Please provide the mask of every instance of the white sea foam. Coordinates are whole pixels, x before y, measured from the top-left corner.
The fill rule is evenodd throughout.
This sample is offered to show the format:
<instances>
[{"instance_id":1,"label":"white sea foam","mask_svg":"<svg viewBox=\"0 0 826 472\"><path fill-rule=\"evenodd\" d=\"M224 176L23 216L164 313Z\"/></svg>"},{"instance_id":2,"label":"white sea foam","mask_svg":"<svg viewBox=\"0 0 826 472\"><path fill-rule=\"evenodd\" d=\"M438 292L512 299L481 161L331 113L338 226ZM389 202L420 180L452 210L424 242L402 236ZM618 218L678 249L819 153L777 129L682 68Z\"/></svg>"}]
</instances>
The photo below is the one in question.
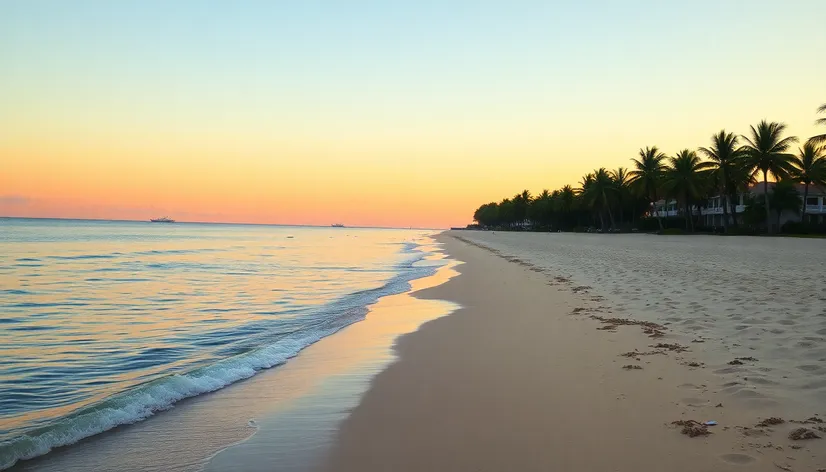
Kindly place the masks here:
<instances>
[{"instance_id":1,"label":"white sea foam","mask_svg":"<svg viewBox=\"0 0 826 472\"><path fill-rule=\"evenodd\" d=\"M363 318L367 312L367 307L382 297L409 289L409 281L434 273L436 265L418 266L414 263L424 256L414 249L415 245L405 245L405 251L410 253L398 267L400 273L381 288L354 293L339 300L331 306L324 306L315 316L316 322L309 323L309 327L286 335L273 343L186 373L167 376L136 387L36 429L30 430L12 439L0 443L0 470L9 468L19 461L41 456L56 448L73 444L83 439L106 431L118 426L136 423L171 407L180 400L220 389L235 382L251 377L261 370L281 365L308 346Z\"/></svg>"}]
</instances>

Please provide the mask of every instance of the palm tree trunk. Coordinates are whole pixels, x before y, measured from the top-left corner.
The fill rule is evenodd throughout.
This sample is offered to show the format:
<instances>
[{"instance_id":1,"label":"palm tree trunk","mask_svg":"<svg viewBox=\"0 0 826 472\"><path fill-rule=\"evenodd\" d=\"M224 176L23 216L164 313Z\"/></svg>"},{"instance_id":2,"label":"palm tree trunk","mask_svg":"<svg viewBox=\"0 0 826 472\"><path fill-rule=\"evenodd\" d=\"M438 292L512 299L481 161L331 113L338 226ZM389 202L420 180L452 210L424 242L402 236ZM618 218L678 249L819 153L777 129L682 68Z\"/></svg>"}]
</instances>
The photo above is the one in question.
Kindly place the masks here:
<instances>
[{"instance_id":1,"label":"palm tree trunk","mask_svg":"<svg viewBox=\"0 0 826 472\"><path fill-rule=\"evenodd\" d=\"M657 204L658 200L656 191L652 192L653 198L653 207L655 215L657 219L660 230L662 231L664 228L662 221L660 217L659 212L657 209Z\"/></svg>"},{"instance_id":2,"label":"palm tree trunk","mask_svg":"<svg viewBox=\"0 0 826 472\"><path fill-rule=\"evenodd\" d=\"M688 198L684 198L684 206L686 225L686 230L691 230L689 231L693 232L693 228L692 217L688 200Z\"/></svg>"},{"instance_id":3,"label":"palm tree trunk","mask_svg":"<svg viewBox=\"0 0 826 472\"><path fill-rule=\"evenodd\" d=\"M764 194L764 198L766 210L766 218L767 230L768 234L772 234L772 226L770 220L770 205L768 191L767 176L767 172L766 170L763 171L764 181L763 179ZM779 223L779 216L778 221Z\"/></svg>"},{"instance_id":4,"label":"palm tree trunk","mask_svg":"<svg viewBox=\"0 0 826 472\"><path fill-rule=\"evenodd\" d=\"M724 232L726 233L728 232L729 216L729 209L728 196L726 195L724 190L721 194L720 198L722 199L723 215L723 222Z\"/></svg>"},{"instance_id":5,"label":"palm tree trunk","mask_svg":"<svg viewBox=\"0 0 826 472\"><path fill-rule=\"evenodd\" d=\"M619 223L621 227L624 223L624 213L623 204L621 201L619 207L620 216L620 220Z\"/></svg>"},{"instance_id":6,"label":"palm tree trunk","mask_svg":"<svg viewBox=\"0 0 826 472\"><path fill-rule=\"evenodd\" d=\"M737 200L737 194L736 193L728 196L728 203L730 207L732 218L732 224L734 228L738 228L739 224L737 220L737 216L736 209L737 204L733 202Z\"/></svg>"},{"instance_id":7,"label":"palm tree trunk","mask_svg":"<svg viewBox=\"0 0 826 472\"><path fill-rule=\"evenodd\" d=\"M601 230L605 231L605 227L603 213L601 210L597 213L599 214L600 226Z\"/></svg>"},{"instance_id":8,"label":"palm tree trunk","mask_svg":"<svg viewBox=\"0 0 826 472\"><path fill-rule=\"evenodd\" d=\"M611 228L615 228L615 224L613 216L609 205L606 205L609 217Z\"/></svg>"},{"instance_id":9,"label":"palm tree trunk","mask_svg":"<svg viewBox=\"0 0 826 472\"><path fill-rule=\"evenodd\" d=\"M807 198L808 197L809 183L807 180L805 183L804 189L803 206L802 210L801 219L802 223L805 224L806 222L805 218L806 214Z\"/></svg>"},{"instance_id":10,"label":"palm tree trunk","mask_svg":"<svg viewBox=\"0 0 826 472\"><path fill-rule=\"evenodd\" d=\"M694 206L689 203L685 204L688 208L688 222L691 226L691 231L693 234L694 230L694 216L692 213L693 209L694 211Z\"/></svg>"}]
</instances>

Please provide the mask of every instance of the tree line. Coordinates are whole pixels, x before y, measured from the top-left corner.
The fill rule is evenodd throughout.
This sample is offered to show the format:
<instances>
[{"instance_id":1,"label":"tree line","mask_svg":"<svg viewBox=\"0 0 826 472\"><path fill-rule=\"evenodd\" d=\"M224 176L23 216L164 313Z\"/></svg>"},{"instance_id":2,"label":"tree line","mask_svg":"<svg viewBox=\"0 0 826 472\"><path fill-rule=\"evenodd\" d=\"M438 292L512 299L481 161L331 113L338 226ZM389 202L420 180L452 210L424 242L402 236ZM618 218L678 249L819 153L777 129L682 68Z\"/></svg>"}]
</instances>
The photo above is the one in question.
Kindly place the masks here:
<instances>
[{"instance_id":1,"label":"tree line","mask_svg":"<svg viewBox=\"0 0 826 472\"><path fill-rule=\"evenodd\" d=\"M661 199L676 201L687 230L693 231L702 224L699 209L706 208L710 198L720 195L723 212L722 223L725 232L739 225L734 208L741 193L746 195L747 210L743 214L744 223L759 227L770 233L774 230L773 215L778 219L782 210L802 211L804 222L806 206L802 205L795 184L804 184L803 203L812 186L826 188L826 133L808 138L795 153L791 152L799 138L786 135L787 127L785 123L764 121L751 126L748 135L738 135L722 130L712 136L709 145L695 150L684 149L669 157L655 146L641 148L630 169L622 167L612 170L600 168L586 174L575 187L568 185L553 191L545 190L534 196L527 190L498 202L481 205L473 215L475 222L484 227L505 229L532 228L568 231L587 226L596 227L603 231L614 231L638 226L642 219L654 220L661 231L664 227L662 215L653 204ZM763 195L753 199L748 193L749 186L762 181ZM816 124L826 126L826 118L818 118ZM769 174L777 183L769 190ZM825 104L816 109L818 113L826 113Z\"/></svg>"}]
</instances>

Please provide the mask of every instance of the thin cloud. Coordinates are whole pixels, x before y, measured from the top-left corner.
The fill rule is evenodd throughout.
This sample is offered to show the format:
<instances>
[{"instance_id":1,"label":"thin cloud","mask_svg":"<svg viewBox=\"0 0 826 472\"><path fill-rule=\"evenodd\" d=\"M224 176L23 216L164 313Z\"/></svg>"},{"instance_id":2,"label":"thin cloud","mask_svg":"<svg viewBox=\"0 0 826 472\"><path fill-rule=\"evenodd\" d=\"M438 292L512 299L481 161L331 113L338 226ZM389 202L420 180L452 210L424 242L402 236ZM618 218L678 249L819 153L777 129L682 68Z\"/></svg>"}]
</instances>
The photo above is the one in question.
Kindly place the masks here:
<instances>
[{"instance_id":1,"label":"thin cloud","mask_svg":"<svg viewBox=\"0 0 826 472\"><path fill-rule=\"evenodd\" d=\"M32 203L32 199L28 197L20 195L4 195L0 197L0 205L17 206L22 206L27 204Z\"/></svg>"}]
</instances>

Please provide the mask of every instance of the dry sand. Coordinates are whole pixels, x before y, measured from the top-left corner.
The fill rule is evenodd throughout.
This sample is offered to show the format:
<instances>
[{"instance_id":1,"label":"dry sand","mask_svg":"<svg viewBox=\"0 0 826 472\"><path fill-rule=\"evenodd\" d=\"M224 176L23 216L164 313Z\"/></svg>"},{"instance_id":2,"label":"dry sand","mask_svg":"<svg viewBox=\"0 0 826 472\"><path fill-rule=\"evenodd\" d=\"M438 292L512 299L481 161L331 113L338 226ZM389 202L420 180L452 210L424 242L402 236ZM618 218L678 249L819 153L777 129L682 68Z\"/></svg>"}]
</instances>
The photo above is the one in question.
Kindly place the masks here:
<instances>
[{"instance_id":1,"label":"dry sand","mask_svg":"<svg viewBox=\"0 0 826 472\"><path fill-rule=\"evenodd\" d=\"M461 232L469 241L454 240L452 232L442 237L449 255L466 263L457 268L461 275L438 287L419 292L416 296L449 300L464 306L452 315L432 321L397 342L398 361L377 376L360 404L342 424L325 470L344 471L693 471L778 470L815 471L826 466L826 439L791 441L789 433L800 426L813 430L824 425L786 423L756 428L755 424L780 410L801 414L787 419L803 420L819 411L803 415L807 401L784 410L781 399L757 404L719 384L720 376L704 366L705 349L713 342L691 343L700 333L686 335L668 327L627 325L622 322L602 322L592 317L639 319L627 303L622 314L613 313L610 299L579 283L589 277L580 270L576 281L560 272L571 269L546 258L548 235L497 235ZM603 292L630 290L639 282L642 291L663 294L658 287L639 280L648 277L662 283L667 270L660 265L655 275L638 275L647 268L629 266L603 286ZM623 243L606 235L585 250L576 239L565 240L573 254L554 256L560 259L599 254L602 246ZM688 437L672 421L713 420L720 424L709 428L710 436ZM800 360L801 365L822 365L822 360ZM701 268L686 266L670 269L675 273ZM663 353L620 355L634 351ZM715 334L713 323L704 334ZM757 363L747 360L737 367Z\"/></svg>"},{"instance_id":2,"label":"dry sand","mask_svg":"<svg viewBox=\"0 0 826 472\"><path fill-rule=\"evenodd\" d=\"M662 323L670 328L670 333L686 341L701 339L706 342L692 348L734 401L771 414L797 415L826 411L826 243L816 239L694 236L614 235L467 232L462 236L511 258L523 259L553 275L569 278L573 284L592 287L589 293L602 297L615 315ZM731 362L744 357L758 359L740 364Z\"/></svg>"}]
</instances>

